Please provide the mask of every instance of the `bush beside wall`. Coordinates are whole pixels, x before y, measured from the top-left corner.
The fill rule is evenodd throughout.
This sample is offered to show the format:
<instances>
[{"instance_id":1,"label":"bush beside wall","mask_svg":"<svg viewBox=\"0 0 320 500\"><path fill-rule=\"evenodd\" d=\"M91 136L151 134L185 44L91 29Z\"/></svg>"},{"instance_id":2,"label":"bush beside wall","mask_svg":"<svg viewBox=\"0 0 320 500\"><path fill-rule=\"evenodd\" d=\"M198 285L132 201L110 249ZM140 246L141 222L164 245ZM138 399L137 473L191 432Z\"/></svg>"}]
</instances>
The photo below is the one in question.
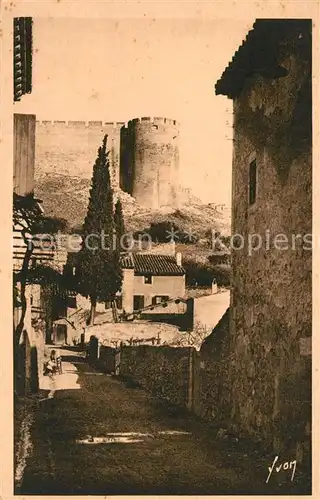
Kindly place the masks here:
<instances>
[{"instance_id":1,"label":"bush beside wall","mask_svg":"<svg viewBox=\"0 0 320 500\"><path fill-rule=\"evenodd\" d=\"M158 347L148 346L141 346L137 347L122 347L120 355L120 376L130 379L159 399L164 399L178 406L185 407L188 403L189 372L190 348L178 348L163 346Z\"/></svg>"}]
</instances>

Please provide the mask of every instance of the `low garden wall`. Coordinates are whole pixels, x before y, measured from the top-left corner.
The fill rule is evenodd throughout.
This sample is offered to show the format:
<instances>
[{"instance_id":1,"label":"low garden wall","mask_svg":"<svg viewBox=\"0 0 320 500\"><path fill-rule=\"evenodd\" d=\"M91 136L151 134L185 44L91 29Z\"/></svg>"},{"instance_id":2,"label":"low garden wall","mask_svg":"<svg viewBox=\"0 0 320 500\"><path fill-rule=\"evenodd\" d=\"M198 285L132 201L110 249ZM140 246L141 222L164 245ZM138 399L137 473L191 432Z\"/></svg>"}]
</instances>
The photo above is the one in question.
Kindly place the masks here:
<instances>
[{"instance_id":1,"label":"low garden wall","mask_svg":"<svg viewBox=\"0 0 320 500\"><path fill-rule=\"evenodd\" d=\"M98 366L100 370L104 373L111 374L115 374L116 372L116 356L117 350L108 346L101 346L99 350Z\"/></svg>"},{"instance_id":2,"label":"low garden wall","mask_svg":"<svg viewBox=\"0 0 320 500\"><path fill-rule=\"evenodd\" d=\"M87 327L85 333L85 341L89 342L91 336L93 335L98 338L100 343L112 347L118 347L121 341L126 342L132 339L148 340L152 338L159 339L161 343L166 342L170 342L179 332L179 327L164 323L136 321L129 322L109 323L99 324Z\"/></svg>"}]
</instances>

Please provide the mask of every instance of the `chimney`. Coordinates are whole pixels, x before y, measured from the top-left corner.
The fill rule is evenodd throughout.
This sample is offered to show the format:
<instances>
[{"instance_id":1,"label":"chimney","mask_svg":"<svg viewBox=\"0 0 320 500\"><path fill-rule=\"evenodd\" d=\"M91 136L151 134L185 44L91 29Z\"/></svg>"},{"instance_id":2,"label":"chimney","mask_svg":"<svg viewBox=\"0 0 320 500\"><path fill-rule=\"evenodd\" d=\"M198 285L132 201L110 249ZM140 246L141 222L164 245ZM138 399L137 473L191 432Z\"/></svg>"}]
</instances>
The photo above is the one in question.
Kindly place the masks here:
<instances>
[{"instance_id":1,"label":"chimney","mask_svg":"<svg viewBox=\"0 0 320 500\"><path fill-rule=\"evenodd\" d=\"M169 249L169 253L173 256L175 256L176 252L176 244L174 238L171 238L169 245L170 245Z\"/></svg>"},{"instance_id":2,"label":"chimney","mask_svg":"<svg viewBox=\"0 0 320 500\"><path fill-rule=\"evenodd\" d=\"M176 255L176 261L177 265L181 267L182 265L182 256L181 252L177 252Z\"/></svg>"}]
</instances>

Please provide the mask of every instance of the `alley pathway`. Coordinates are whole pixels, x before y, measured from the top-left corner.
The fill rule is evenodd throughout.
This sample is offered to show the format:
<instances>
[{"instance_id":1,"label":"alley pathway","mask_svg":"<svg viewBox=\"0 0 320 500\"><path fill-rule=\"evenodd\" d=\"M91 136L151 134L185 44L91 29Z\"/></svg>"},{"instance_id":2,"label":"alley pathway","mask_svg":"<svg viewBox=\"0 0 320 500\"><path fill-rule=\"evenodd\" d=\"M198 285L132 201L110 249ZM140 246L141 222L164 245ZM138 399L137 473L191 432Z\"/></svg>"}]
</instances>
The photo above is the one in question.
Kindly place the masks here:
<instances>
[{"instance_id":1,"label":"alley pathway","mask_svg":"<svg viewBox=\"0 0 320 500\"><path fill-rule=\"evenodd\" d=\"M55 387L47 387L49 398L39 403L32 432L33 450L28 460L19 494L33 495L82 494L100 495L121 494L190 494L269 494L274 492L272 483L265 485L269 464L258 460L256 456L249 456L241 448L235 449L228 443L215 440L208 428L191 417L170 411L157 403L141 389L130 387L118 379L96 372L74 352L64 350L64 374L57 376Z\"/></svg>"}]
</instances>

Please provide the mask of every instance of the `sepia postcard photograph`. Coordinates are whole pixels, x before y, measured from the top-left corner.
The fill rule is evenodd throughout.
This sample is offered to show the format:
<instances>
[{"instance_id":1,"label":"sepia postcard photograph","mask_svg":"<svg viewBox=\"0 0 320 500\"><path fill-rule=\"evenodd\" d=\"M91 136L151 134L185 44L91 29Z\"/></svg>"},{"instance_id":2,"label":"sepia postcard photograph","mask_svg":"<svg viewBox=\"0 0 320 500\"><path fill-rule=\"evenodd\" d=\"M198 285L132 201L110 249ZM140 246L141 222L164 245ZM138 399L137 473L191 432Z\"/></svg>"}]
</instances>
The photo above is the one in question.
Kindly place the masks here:
<instances>
[{"instance_id":1,"label":"sepia postcard photograph","mask_svg":"<svg viewBox=\"0 0 320 500\"><path fill-rule=\"evenodd\" d=\"M91 4L61 1L36 3L6 3L1 7L6 33L1 80L10 100L2 135L12 148L12 161L6 166L10 204L4 212L8 218L11 260L1 266L8 278L5 312L9 319L6 331L13 327L11 369L4 369L8 394L2 402L12 414L12 482L15 496L208 495L212 496L313 495L312 342L315 238L314 183L316 74L319 70L317 2L296 3L296 13L289 2L271 9L248 2L210 4L178 2L166 5L139 2Z\"/></svg>"}]
</instances>

